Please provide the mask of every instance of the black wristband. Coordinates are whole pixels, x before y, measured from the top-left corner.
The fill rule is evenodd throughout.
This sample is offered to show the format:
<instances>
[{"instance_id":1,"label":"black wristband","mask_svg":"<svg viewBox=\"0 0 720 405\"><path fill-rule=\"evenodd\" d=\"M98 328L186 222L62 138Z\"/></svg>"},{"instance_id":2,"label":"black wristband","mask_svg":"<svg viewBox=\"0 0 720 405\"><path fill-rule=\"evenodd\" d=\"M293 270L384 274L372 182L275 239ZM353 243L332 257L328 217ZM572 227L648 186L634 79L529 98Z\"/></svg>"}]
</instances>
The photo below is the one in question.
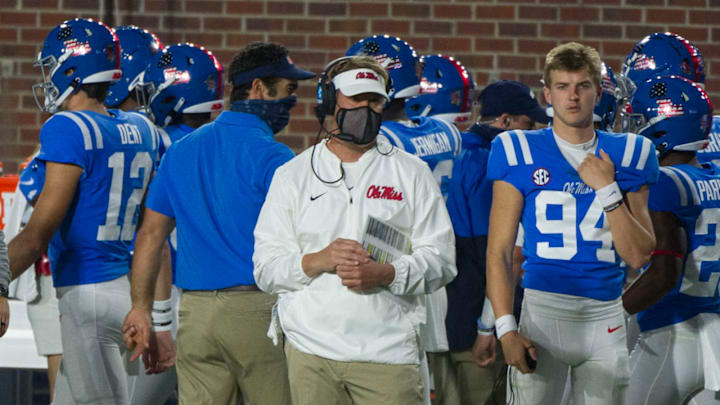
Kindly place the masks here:
<instances>
[{"instance_id":1,"label":"black wristband","mask_svg":"<svg viewBox=\"0 0 720 405\"><path fill-rule=\"evenodd\" d=\"M622 205L624 201L622 200L624 199L620 199L619 201L607 207L604 207L603 209L605 213L608 213L616 209Z\"/></svg>"}]
</instances>

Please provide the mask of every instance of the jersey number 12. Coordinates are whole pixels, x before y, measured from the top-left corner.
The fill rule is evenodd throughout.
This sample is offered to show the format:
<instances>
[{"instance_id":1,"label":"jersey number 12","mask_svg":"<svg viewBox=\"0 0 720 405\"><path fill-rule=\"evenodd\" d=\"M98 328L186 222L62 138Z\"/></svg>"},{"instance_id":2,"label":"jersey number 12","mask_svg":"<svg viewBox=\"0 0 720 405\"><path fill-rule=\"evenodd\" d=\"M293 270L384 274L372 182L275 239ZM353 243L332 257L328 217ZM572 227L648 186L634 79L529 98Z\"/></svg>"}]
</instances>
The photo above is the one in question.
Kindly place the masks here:
<instances>
[{"instance_id":1,"label":"jersey number 12","mask_svg":"<svg viewBox=\"0 0 720 405\"><path fill-rule=\"evenodd\" d=\"M97 241L131 241L134 235L136 226L134 219L136 211L141 202L150 177L153 161L148 152L137 152L131 163L130 178L139 178L141 169L143 169L143 177L142 188L134 188L125 203L125 210L122 217L120 217L124 184L123 184L125 164L125 152L115 152L109 158L108 165L112 170L112 177L105 224L98 227Z\"/></svg>"}]
</instances>

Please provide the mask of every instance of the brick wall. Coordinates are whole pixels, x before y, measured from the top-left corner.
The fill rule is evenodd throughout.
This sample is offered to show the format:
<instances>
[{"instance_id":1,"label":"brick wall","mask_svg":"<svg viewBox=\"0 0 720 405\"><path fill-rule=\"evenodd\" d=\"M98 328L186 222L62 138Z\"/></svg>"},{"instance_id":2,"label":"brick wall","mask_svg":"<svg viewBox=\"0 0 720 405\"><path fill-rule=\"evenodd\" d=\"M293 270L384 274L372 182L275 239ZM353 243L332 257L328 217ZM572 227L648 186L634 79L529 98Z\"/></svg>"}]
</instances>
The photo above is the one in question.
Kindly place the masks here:
<instances>
[{"instance_id":1,"label":"brick wall","mask_svg":"<svg viewBox=\"0 0 720 405\"><path fill-rule=\"evenodd\" d=\"M544 54L558 43L575 40L593 45L616 72L633 44L648 33L670 30L685 36L698 46L706 57L707 88L719 107L720 100L720 0L520 0L354 1L348 2L290 1L180 0L0 0L0 161L4 161L6 172L16 172L18 162L34 151L38 130L47 115L38 113L30 91L31 85L39 80L39 71L31 65L47 32L65 19L77 17L99 17L111 25L135 24L153 30L165 44L189 40L213 50L227 68L235 51L252 40L276 41L288 47L295 62L302 67L318 72L326 62L341 55L355 41L370 34L385 33L397 35L411 43L421 53L445 53L456 56L472 73L478 86L501 78L520 80L538 90ZM318 128L312 114L314 102L314 83L306 82L299 89L300 104L294 110L290 126L278 137L297 151L309 145Z\"/></svg>"}]
</instances>

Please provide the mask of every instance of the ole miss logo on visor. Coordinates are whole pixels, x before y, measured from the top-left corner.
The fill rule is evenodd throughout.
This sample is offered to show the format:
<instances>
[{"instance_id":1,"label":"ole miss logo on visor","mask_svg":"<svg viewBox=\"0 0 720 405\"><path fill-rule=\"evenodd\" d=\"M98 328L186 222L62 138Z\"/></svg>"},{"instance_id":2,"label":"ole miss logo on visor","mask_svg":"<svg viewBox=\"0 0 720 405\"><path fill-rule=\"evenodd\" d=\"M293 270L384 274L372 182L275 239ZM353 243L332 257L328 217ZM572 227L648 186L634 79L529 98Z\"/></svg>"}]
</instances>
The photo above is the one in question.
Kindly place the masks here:
<instances>
[{"instance_id":1,"label":"ole miss logo on visor","mask_svg":"<svg viewBox=\"0 0 720 405\"><path fill-rule=\"evenodd\" d=\"M377 81L379 81L379 80L376 74L371 72L358 72L355 77L355 79L369 79Z\"/></svg>"}]
</instances>

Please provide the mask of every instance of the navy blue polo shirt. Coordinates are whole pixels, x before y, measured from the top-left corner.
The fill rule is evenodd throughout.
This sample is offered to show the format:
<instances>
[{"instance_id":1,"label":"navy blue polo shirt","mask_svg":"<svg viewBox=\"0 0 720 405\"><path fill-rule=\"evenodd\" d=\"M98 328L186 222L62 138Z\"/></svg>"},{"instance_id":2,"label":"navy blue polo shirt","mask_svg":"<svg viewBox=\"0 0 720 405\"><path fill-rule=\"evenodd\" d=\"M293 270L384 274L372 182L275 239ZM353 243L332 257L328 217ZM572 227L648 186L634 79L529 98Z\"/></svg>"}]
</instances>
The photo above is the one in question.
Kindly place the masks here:
<instances>
[{"instance_id":1,"label":"navy blue polo shirt","mask_svg":"<svg viewBox=\"0 0 720 405\"><path fill-rule=\"evenodd\" d=\"M254 246L253 232L275 170L295 156L288 147L274 140L273 134L265 122L252 114L224 111L213 122L203 126L171 145L164 157L149 190L146 202L148 208L175 219L178 239L177 263L175 284L183 289L194 290L213 290L254 283L252 258Z\"/></svg>"}]
</instances>

